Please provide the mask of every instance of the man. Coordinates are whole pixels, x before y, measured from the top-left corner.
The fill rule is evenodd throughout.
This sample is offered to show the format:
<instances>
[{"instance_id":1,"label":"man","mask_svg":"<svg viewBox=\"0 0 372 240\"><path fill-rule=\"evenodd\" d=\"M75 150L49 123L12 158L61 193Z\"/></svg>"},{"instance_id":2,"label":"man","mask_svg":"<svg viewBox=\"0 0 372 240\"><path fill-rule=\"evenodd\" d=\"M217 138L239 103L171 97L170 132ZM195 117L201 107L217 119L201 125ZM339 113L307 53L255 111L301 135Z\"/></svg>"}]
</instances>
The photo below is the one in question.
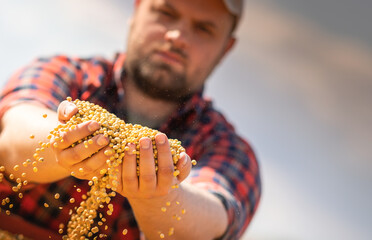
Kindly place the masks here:
<instances>
[{"instance_id":1,"label":"man","mask_svg":"<svg viewBox=\"0 0 372 240\"><path fill-rule=\"evenodd\" d=\"M20 177L21 172L14 169L14 165L20 165L33 154L39 140L44 141L50 130L73 116L77 110L71 102L63 101L68 96L90 101L103 106L127 122L136 123L158 129L163 133L156 136L159 170L155 172L152 144L149 138L141 138L140 143L139 177L137 177L135 156L129 153L136 147L131 144L120 169L118 195L112 199L115 213L105 218L108 229L100 228L110 239L139 239L141 233L148 239L158 239L164 236L170 239L238 239L247 227L258 205L261 190L258 166L250 146L235 133L231 125L202 96L204 83L209 75L235 43L233 33L241 15L242 1L224 0L138 0L135 4L135 10L131 23L126 54L118 54L113 63L100 58L81 59L58 56L48 59L40 59L16 73L2 91L0 104L1 124L0 147L0 165L5 166L6 175L13 174L14 178ZM21 200L4 185L12 186L12 179L3 180L1 198L8 196L13 204L11 212L51 232L57 232L60 224L66 225L70 217L67 209L79 204L67 201L72 197L81 199L81 194L89 190L88 180L97 175L104 165L107 158L103 152L108 149L108 138L101 135L94 136L94 142L88 149L81 145L70 149L71 144L91 134L100 127L95 121L80 124L77 128L64 133L63 143L46 151L44 163L38 166L37 174L33 173L31 168L24 168L29 183L25 189ZM180 173L176 180L173 176L173 165L167 138L180 139L188 154L183 154L177 164ZM180 209L179 204L187 211L179 222L173 217ZM190 171L191 159L196 159L199 163ZM159 211L166 201L171 203L165 211ZM175 180L179 184L179 188L172 188ZM57 192L62 196L57 199L52 196ZM127 235L122 234L123 229L128 229ZM49 202L48 207L42 206L45 202ZM33 133L36 139L28 138ZM42 114L47 114L48 118L42 118ZM77 187L83 191L76 192ZM66 206L59 211L61 205ZM76 171L81 168L85 171Z\"/></svg>"}]
</instances>

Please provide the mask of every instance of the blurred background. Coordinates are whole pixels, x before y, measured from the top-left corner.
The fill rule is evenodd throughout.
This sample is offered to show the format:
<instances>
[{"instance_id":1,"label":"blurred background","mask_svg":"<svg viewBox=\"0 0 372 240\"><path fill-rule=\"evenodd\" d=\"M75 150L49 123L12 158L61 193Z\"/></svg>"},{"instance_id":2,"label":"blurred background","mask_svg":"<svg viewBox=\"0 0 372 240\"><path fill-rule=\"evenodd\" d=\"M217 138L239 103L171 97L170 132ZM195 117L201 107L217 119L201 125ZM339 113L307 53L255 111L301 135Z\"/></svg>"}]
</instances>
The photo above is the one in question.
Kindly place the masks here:
<instances>
[{"instance_id":1,"label":"blurred background","mask_svg":"<svg viewBox=\"0 0 372 240\"><path fill-rule=\"evenodd\" d=\"M236 47L209 79L206 94L214 100L216 107L226 115L240 133L251 142L259 158L263 184L263 195L257 213L243 238L245 240L294 239L372 239L372 83L372 1L364 0L347 1L343 0L248 0L245 6L245 15L237 33L239 41ZM52 1L0 0L0 82L2 86L15 70L39 56L62 54L86 57L98 54L111 59L115 52L125 50L128 20L133 8L133 1L113 0L56 0Z\"/></svg>"}]
</instances>

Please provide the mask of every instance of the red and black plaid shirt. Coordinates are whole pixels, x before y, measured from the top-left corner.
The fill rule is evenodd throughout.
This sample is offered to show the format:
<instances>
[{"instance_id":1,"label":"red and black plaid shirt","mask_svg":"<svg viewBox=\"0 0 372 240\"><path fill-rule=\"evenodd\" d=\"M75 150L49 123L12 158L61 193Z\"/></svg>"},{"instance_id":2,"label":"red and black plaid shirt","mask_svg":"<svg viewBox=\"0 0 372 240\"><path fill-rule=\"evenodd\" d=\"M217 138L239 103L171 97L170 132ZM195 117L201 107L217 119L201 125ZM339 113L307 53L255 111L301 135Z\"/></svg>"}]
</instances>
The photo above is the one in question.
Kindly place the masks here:
<instances>
[{"instance_id":1,"label":"red and black plaid shirt","mask_svg":"<svg viewBox=\"0 0 372 240\"><path fill-rule=\"evenodd\" d=\"M254 154L249 144L236 134L233 128L219 112L214 109L211 102L203 98L201 91L191 97L158 129L166 134L170 138L175 138L181 141L190 157L198 161L187 180L214 193L220 198L227 210L229 220L228 229L223 239L236 239L243 234L253 216L259 202L261 191L260 179L258 165ZM124 94L122 77L125 54L118 54L113 62L97 57L88 59L70 58L63 56L58 56L51 58L40 58L13 75L2 91L0 97L0 118L10 106L25 101L36 101L43 104L51 109L56 110L60 102L68 96L85 100L101 105L125 120L124 112L119 105L123 98ZM66 226L70 216L68 210L79 204L82 195L90 190L87 181L80 180L73 177L68 178L48 184L38 184L26 190L22 199L18 198L16 193L12 192L5 180L0 185L0 200L8 196L14 205L11 212L21 216L25 219L44 228L57 232L61 222ZM114 207L114 213L107 217L108 230L101 229L99 233L106 233L109 239L139 239L139 229L128 201L123 196L117 196L111 200ZM61 196L58 200L54 199L54 194L58 192ZM77 201L73 204L68 201L73 196ZM122 229L128 229L128 234L123 236ZM44 207L44 203L49 203L49 208ZM77 192L75 188L81 188L81 193ZM107 209L101 209L104 214ZM58 208L63 205L62 211Z\"/></svg>"}]
</instances>

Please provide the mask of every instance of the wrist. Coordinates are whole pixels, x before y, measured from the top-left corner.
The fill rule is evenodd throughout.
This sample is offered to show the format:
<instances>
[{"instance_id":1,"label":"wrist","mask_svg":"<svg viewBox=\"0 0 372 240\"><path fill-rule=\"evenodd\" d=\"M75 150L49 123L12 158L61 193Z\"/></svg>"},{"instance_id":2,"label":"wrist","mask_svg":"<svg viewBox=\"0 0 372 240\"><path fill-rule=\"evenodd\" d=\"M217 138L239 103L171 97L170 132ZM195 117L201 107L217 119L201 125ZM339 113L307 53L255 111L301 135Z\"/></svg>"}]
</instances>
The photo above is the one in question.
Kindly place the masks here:
<instances>
[{"instance_id":1,"label":"wrist","mask_svg":"<svg viewBox=\"0 0 372 240\"><path fill-rule=\"evenodd\" d=\"M145 209L143 210L147 211L151 209L156 209L157 212L159 208L160 208L164 206L167 202L173 202L177 201L181 198L182 192L183 191L182 184L180 184L178 188L173 189L170 189L169 193L165 195L152 197L150 198L143 198L127 197L128 200L132 208Z\"/></svg>"}]
</instances>

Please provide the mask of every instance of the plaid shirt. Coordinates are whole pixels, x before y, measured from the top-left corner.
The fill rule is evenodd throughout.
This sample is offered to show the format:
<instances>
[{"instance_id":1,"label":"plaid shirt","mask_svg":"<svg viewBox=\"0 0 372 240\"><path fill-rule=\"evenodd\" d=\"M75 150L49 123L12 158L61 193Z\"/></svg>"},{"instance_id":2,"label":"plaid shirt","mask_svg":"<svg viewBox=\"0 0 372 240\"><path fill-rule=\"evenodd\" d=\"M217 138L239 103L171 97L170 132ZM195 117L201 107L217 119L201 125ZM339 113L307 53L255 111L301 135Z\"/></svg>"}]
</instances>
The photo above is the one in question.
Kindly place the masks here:
<instances>
[{"instance_id":1,"label":"plaid shirt","mask_svg":"<svg viewBox=\"0 0 372 240\"><path fill-rule=\"evenodd\" d=\"M192 183L213 193L221 199L228 213L228 228L222 239L237 239L241 236L251 220L259 202L261 191L260 179L258 165L254 154L249 144L236 134L233 128L219 112L214 109L211 102L202 97L202 91L190 97L158 130L162 131L170 138L175 138L181 141L190 157L198 161L187 180ZM119 117L125 120L125 115L120 103L124 97L123 83L125 54L118 54L113 62L98 57L85 59L56 56L52 58L41 58L15 73L4 87L0 96L0 117L13 105L23 101L36 101L55 111L59 103L69 96L101 105ZM56 232L60 223L67 224L70 217L69 210L78 205L83 194L90 190L87 181L80 180L73 177L68 178L48 184L39 184L24 190L24 196L21 200L9 188L9 182L3 181L0 185L0 200L8 196L14 205L11 212L21 216L25 219L38 225ZM123 196L117 196L111 200L114 207L114 213L107 217L108 230L101 229L100 233L107 233L107 239L139 239L139 229L128 201ZM57 201L53 196L57 191L61 196ZM128 228L128 234L123 236L121 231ZM71 197L77 199L75 203L68 202ZM107 212L106 208L99 210L103 213ZM49 208L44 207L44 203L49 203ZM81 188L81 193L77 192L75 188ZM62 210L58 208L64 206Z\"/></svg>"}]
</instances>

